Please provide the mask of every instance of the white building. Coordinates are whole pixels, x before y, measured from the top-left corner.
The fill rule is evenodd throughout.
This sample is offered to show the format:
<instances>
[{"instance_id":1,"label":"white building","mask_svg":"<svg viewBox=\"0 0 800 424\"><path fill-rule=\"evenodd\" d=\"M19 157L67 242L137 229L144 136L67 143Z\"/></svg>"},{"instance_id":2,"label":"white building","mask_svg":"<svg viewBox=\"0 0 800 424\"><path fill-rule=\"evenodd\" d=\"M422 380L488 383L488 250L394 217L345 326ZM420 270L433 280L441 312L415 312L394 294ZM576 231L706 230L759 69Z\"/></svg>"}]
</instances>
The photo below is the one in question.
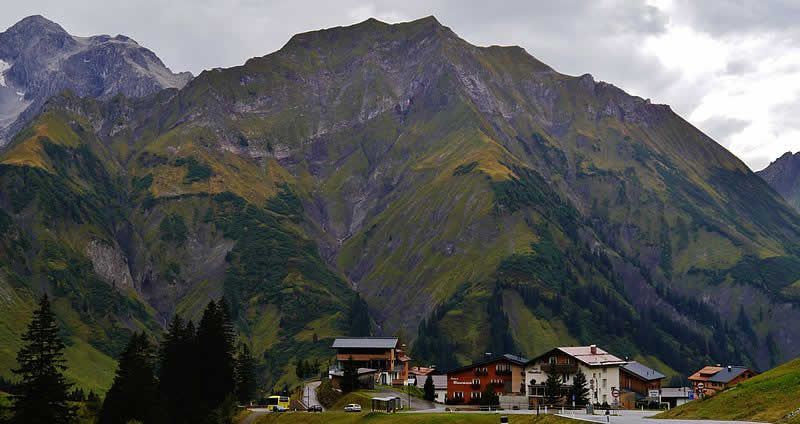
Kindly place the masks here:
<instances>
[{"instance_id":1,"label":"white building","mask_svg":"<svg viewBox=\"0 0 800 424\"><path fill-rule=\"evenodd\" d=\"M444 403L447 396L447 375L431 375L435 390L435 394L434 401L438 403ZM424 386L427 376L417 376L415 382L417 387L424 390Z\"/></svg>"},{"instance_id":2,"label":"white building","mask_svg":"<svg viewBox=\"0 0 800 424\"><path fill-rule=\"evenodd\" d=\"M544 404L545 394L545 383L549 374L554 374L560 377L563 388L563 394L566 396L576 373L581 370L586 377L589 394L590 402L613 405L617 399L613 395L615 390L620 390L620 375L619 368L627 362L593 345L576 347L561 347L555 348L531 360L526 367L526 380L530 405L534 406ZM568 403L572 400L567 398Z\"/></svg>"}]
</instances>

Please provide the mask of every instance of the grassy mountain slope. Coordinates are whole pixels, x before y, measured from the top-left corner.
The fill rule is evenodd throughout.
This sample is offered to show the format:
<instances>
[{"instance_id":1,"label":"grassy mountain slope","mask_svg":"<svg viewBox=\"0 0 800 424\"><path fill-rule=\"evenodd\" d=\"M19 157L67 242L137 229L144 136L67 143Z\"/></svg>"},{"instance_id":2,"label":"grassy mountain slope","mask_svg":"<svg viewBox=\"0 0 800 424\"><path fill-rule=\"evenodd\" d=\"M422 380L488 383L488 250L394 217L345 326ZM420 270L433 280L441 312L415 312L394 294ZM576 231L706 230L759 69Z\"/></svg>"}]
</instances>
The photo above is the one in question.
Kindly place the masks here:
<instances>
[{"instance_id":1,"label":"grassy mountain slope","mask_svg":"<svg viewBox=\"0 0 800 424\"><path fill-rule=\"evenodd\" d=\"M712 397L702 400L698 400L658 415L659 418L690 419L741 420L763 422L786 422L787 416L800 409L800 359L796 359L741 383Z\"/></svg>"},{"instance_id":2,"label":"grassy mountain slope","mask_svg":"<svg viewBox=\"0 0 800 424\"><path fill-rule=\"evenodd\" d=\"M791 289L800 278L800 216L739 160L664 106L652 104L587 75L575 77L559 74L516 47L474 47L432 18L392 26L371 19L357 25L296 35L281 50L234 68L204 72L180 90L166 90L143 99L116 98L103 103L66 94L51 99L38 119L0 155L0 206L8 221L0 288L8 286L14 296L63 286L75 312L84 298L88 311L73 324L102 329L97 340L118 340L135 327L157 332L174 311L196 318L206 301L224 294L232 304L241 329L264 357L263 374L268 384L291 382L292 356L327 358L329 338L347 331L353 287L367 300L377 334L411 333L415 358L445 368L495 350L534 355L556 344L599 343L620 355L639 358L669 374L687 373L704 361L769 365L800 354L800 310ZM81 282L65 284L48 277L60 271L61 263L73 264ZM117 307L94 313L97 287Z\"/></svg>"}]
</instances>

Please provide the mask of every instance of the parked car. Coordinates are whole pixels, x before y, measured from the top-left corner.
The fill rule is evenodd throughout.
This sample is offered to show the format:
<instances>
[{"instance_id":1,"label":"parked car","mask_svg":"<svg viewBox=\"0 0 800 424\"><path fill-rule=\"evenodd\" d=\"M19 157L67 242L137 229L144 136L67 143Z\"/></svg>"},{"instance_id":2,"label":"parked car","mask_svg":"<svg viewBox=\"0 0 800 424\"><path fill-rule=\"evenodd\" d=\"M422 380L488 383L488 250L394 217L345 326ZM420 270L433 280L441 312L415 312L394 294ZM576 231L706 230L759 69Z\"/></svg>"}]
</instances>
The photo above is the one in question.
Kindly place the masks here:
<instances>
[{"instance_id":1,"label":"parked car","mask_svg":"<svg viewBox=\"0 0 800 424\"><path fill-rule=\"evenodd\" d=\"M289 409L283 406L279 405L273 405L272 408L272 412L285 412L289 410Z\"/></svg>"},{"instance_id":2,"label":"parked car","mask_svg":"<svg viewBox=\"0 0 800 424\"><path fill-rule=\"evenodd\" d=\"M313 405L308 408L308 412L322 412L322 407L319 405Z\"/></svg>"},{"instance_id":3,"label":"parked car","mask_svg":"<svg viewBox=\"0 0 800 424\"><path fill-rule=\"evenodd\" d=\"M357 404L348 404L344 407L344 411L347 412L361 412L362 408L361 409L361 405Z\"/></svg>"}]
</instances>

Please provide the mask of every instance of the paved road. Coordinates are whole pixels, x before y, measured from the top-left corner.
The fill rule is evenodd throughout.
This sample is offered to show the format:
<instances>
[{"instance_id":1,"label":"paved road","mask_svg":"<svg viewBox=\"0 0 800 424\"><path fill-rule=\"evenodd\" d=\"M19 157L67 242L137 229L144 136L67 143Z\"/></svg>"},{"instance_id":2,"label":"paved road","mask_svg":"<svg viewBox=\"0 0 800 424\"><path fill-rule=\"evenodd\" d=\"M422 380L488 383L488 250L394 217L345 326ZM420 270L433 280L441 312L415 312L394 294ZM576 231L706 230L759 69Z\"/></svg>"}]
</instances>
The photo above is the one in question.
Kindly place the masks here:
<instances>
[{"instance_id":1,"label":"paved road","mask_svg":"<svg viewBox=\"0 0 800 424\"><path fill-rule=\"evenodd\" d=\"M322 407L324 412L326 410L317 399L317 389L321 383L320 381L313 381L315 382L308 383L304 386L304 390L302 400L303 403L308 407L315 405L318 405Z\"/></svg>"},{"instance_id":2,"label":"paved road","mask_svg":"<svg viewBox=\"0 0 800 424\"><path fill-rule=\"evenodd\" d=\"M588 415L584 413L567 413L560 416L578 419L589 422L620 424L713 424L756 424L751 422L739 421L703 420L671 419L658 419L648 418L656 414L656 412L650 411L623 410L625 411L619 411L619 416Z\"/></svg>"}]
</instances>

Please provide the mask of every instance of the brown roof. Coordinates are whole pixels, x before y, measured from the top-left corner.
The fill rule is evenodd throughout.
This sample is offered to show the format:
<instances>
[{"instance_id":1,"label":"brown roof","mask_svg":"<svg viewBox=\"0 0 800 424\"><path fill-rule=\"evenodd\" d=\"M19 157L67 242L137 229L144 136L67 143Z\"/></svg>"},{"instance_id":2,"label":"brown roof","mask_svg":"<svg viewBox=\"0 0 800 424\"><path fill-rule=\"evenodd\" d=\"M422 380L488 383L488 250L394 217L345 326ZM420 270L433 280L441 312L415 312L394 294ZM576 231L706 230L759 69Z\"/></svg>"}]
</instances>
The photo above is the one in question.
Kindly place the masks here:
<instances>
[{"instance_id":1,"label":"brown roof","mask_svg":"<svg viewBox=\"0 0 800 424\"><path fill-rule=\"evenodd\" d=\"M723 369L722 367L714 366L706 366L695 373L688 378L688 380L697 381L705 381L709 380L712 376Z\"/></svg>"},{"instance_id":2,"label":"brown roof","mask_svg":"<svg viewBox=\"0 0 800 424\"><path fill-rule=\"evenodd\" d=\"M410 368L409 373L411 374L425 376L435 371L435 368L427 367L415 367L417 366Z\"/></svg>"}]
</instances>

